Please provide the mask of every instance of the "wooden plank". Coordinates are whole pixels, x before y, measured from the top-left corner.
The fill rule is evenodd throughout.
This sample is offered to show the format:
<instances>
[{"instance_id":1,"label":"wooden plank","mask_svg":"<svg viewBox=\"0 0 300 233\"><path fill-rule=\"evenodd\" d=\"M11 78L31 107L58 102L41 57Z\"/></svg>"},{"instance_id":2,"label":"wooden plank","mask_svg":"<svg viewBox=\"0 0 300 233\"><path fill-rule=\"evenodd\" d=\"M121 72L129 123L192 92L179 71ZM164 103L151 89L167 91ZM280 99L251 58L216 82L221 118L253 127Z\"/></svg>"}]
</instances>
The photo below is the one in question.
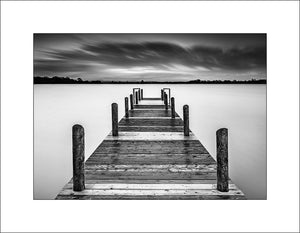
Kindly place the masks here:
<instances>
[{"instance_id":1,"label":"wooden plank","mask_svg":"<svg viewBox=\"0 0 300 233\"><path fill-rule=\"evenodd\" d=\"M198 173L200 174L194 173L195 174L187 173L151 173L152 172L146 173L146 172L138 174L121 172L86 172L85 176L87 180L91 179L92 180L99 179L108 180L112 179L127 180L137 179L141 180L158 179L164 179L183 180L187 179L200 180L216 180L217 176L216 177L216 173Z\"/></svg>"},{"instance_id":2,"label":"wooden plank","mask_svg":"<svg viewBox=\"0 0 300 233\"><path fill-rule=\"evenodd\" d=\"M143 184L145 183L137 184L116 183L112 183L110 184L87 184L85 185L85 189L92 190L92 189L97 190L110 190L114 189L121 190L164 190L168 189L185 190L189 190L210 189L216 189L216 184ZM238 190L238 189L235 184L230 184L229 187L230 190ZM64 190L73 188L73 184L67 183L69 184L65 185Z\"/></svg>"},{"instance_id":3,"label":"wooden plank","mask_svg":"<svg viewBox=\"0 0 300 233\"><path fill-rule=\"evenodd\" d=\"M157 117L155 118L162 117L171 117L171 112L172 111L163 109L159 110L155 109L156 110L149 109L151 110L137 110L139 111L134 110L130 110L129 113L129 117L144 117L142 118L148 117L146 118L153 117ZM179 117L179 115L177 114L174 116Z\"/></svg>"},{"instance_id":4,"label":"wooden plank","mask_svg":"<svg viewBox=\"0 0 300 233\"><path fill-rule=\"evenodd\" d=\"M230 190L227 192L221 192L216 190L210 189L187 190L173 189L167 190L169 189L161 190L162 189L156 190L128 190L118 189L120 190L112 189L110 190L86 189L82 191L78 192L74 191L71 189L65 189L60 192L59 195L80 195L78 196L87 195L99 195L97 196L106 195L127 195L131 196L148 195L154 196L173 195L183 195L181 196L190 195L220 195L224 196L237 195L243 195L242 191L236 190Z\"/></svg>"},{"instance_id":5,"label":"wooden plank","mask_svg":"<svg viewBox=\"0 0 300 233\"><path fill-rule=\"evenodd\" d=\"M86 195L59 195L55 198L58 200L246 200L245 196L243 195L162 195L157 196L153 195L143 195L135 196L113 195L92 195L94 196Z\"/></svg>"},{"instance_id":6,"label":"wooden plank","mask_svg":"<svg viewBox=\"0 0 300 233\"><path fill-rule=\"evenodd\" d=\"M130 153L130 154L126 153L122 154L118 153L104 154L98 153L94 153L85 163L86 166L98 164L101 165L113 164L114 165L138 165L142 166L147 165L169 165L167 166L176 165L183 165L204 164L202 165L216 164L215 160L208 154L149 154L134 154Z\"/></svg>"},{"instance_id":7,"label":"wooden plank","mask_svg":"<svg viewBox=\"0 0 300 233\"><path fill-rule=\"evenodd\" d=\"M116 157L115 158L101 159L92 159L87 161L86 164L89 165L99 164L104 165L114 164L119 165L132 165L134 164L139 165L137 164L144 165L156 165L160 164L164 165L175 164L182 164L180 165L189 164L201 164L199 163L206 164L211 164L216 162L212 159L188 159L175 160L177 161L165 160L145 159L120 159Z\"/></svg>"},{"instance_id":8,"label":"wooden plank","mask_svg":"<svg viewBox=\"0 0 300 233\"><path fill-rule=\"evenodd\" d=\"M142 154L187 154L185 155L194 154L208 154L208 152L202 145L199 141L192 140L176 141L141 141L113 140L104 140L96 150L94 153L102 154L115 153L121 154L125 153Z\"/></svg>"},{"instance_id":9,"label":"wooden plank","mask_svg":"<svg viewBox=\"0 0 300 233\"><path fill-rule=\"evenodd\" d=\"M155 132L183 132L183 126L119 126L119 132Z\"/></svg>"},{"instance_id":10,"label":"wooden plank","mask_svg":"<svg viewBox=\"0 0 300 233\"><path fill-rule=\"evenodd\" d=\"M165 105L161 104L157 105L146 105L141 104L137 105L134 105L134 109L165 109Z\"/></svg>"},{"instance_id":11,"label":"wooden plank","mask_svg":"<svg viewBox=\"0 0 300 233\"><path fill-rule=\"evenodd\" d=\"M161 101L161 98L151 97L145 97L145 99L144 97L142 101L145 100L157 100Z\"/></svg>"},{"instance_id":12,"label":"wooden plank","mask_svg":"<svg viewBox=\"0 0 300 233\"><path fill-rule=\"evenodd\" d=\"M147 118L135 119L130 119L132 118L127 119L123 118L119 123L120 126L154 126L152 125L159 126L183 126L183 121L180 119L167 119L169 118L163 119L151 119Z\"/></svg>"},{"instance_id":13,"label":"wooden plank","mask_svg":"<svg viewBox=\"0 0 300 233\"><path fill-rule=\"evenodd\" d=\"M122 180L114 179L108 180L110 179L103 180L99 179L95 180L90 179L86 181L86 184L114 184L114 183L118 184L122 183L120 184L212 184L216 185L216 180L182 180L162 179L155 179L157 180L150 179L144 180L146 179L141 180L137 179L133 180ZM71 179L68 184L71 185L73 184ZM233 184L234 183L230 180L229 179L229 184Z\"/></svg>"},{"instance_id":14,"label":"wooden plank","mask_svg":"<svg viewBox=\"0 0 300 233\"><path fill-rule=\"evenodd\" d=\"M190 136L184 136L183 132L134 132L119 132L118 136L112 136L112 132L104 139L107 140L121 140L148 141L153 141L157 140L162 141L168 140L167 141L173 140L171 141L184 140L197 140L197 139L194 134L190 133Z\"/></svg>"},{"instance_id":15,"label":"wooden plank","mask_svg":"<svg viewBox=\"0 0 300 233\"><path fill-rule=\"evenodd\" d=\"M86 170L92 169L103 170L126 170L128 171L132 169L133 170L141 170L139 169L152 170L154 171L159 170L165 170L188 171L192 170L197 171L200 169L214 169L216 168L216 164L204 165L206 164L194 164L190 165L186 164L182 165L170 165L172 164L164 165L116 165L112 164L110 165L96 165L86 166Z\"/></svg>"},{"instance_id":16,"label":"wooden plank","mask_svg":"<svg viewBox=\"0 0 300 233\"><path fill-rule=\"evenodd\" d=\"M216 163L214 159L210 157L197 157L195 158L191 157L185 158L180 155L176 156L172 156L160 158L159 156L144 157L136 156L137 157L131 156L127 156L125 153L125 156L105 156L107 157L99 156L94 156L87 160L85 164L86 168L95 166L96 165L102 166L113 165L117 166L121 165L134 166L138 166L142 167L149 166L154 166L158 165L171 167L180 165L184 166L193 165L199 166L216 165Z\"/></svg>"}]
</instances>

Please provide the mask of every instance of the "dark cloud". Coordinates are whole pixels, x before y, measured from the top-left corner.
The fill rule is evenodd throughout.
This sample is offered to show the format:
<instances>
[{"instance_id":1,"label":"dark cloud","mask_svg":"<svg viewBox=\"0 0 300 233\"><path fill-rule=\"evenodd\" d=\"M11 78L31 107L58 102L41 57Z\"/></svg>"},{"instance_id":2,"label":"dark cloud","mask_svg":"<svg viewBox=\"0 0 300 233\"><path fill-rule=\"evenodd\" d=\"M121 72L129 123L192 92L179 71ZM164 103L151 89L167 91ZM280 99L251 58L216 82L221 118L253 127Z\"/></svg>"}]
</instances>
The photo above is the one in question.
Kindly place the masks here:
<instances>
[{"instance_id":1,"label":"dark cloud","mask_svg":"<svg viewBox=\"0 0 300 233\"><path fill-rule=\"evenodd\" d=\"M118 66L156 65L169 64L183 64L187 66L203 66L209 68L232 69L249 69L255 67L265 67L266 63L266 52L264 48L235 48L227 50L223 50L220 48L197 46L190 48L184 48L178 45L161 42L146 42L148 43L132 44L129 43L115 44L108 43L95 45L83 45L80 50L68 51L55 51L47 52L48 56L58 61L67 63L77 61L89 61ZM50 65L54 62L49 60L44 63L45 67L48 61Z\"/></svg>"},{"instance_id":2,"label":"dark cloud","mask_svg":"<svg viewBox=\"0 0 300 233\"><path fill-rule=\"evenodd\" d=\"M264 43L265 39L265 35L261 34L262 39L258 39L258 35L255 37L258 44L250 44L250 42L243 44L239 41L238 46L224 46L216 42L214 46L210 46L198 44L184 46L183 43L179 43L164 41L149 41L145 40L142 42L93 42L80 40L79 36L71 36L72 46L65 50L63 46L56 48L54 43L47 47L46 44L50 43L49 37L43 35L38 43L44 46L35 46L39 52L35 57L34 64L35 74L50 73L84 72L89 73L92 69L95 73L95 67L116 68L123 68L150 67L160 69L169 69L165 67L179 66L194 69L198 69L202 68L207 70L216 71L246 72L252 70L266 70L266 48ZM56 42L61 40L66 45L69 37L65 34L61 36L57 35L53 38ZM105 71L98 68L99 74ZM235 39L231 33L229 38ZM228 40L225 41L228 45ZM178 72L181 72L179 68Z\"/></svg>"}]
</instances>

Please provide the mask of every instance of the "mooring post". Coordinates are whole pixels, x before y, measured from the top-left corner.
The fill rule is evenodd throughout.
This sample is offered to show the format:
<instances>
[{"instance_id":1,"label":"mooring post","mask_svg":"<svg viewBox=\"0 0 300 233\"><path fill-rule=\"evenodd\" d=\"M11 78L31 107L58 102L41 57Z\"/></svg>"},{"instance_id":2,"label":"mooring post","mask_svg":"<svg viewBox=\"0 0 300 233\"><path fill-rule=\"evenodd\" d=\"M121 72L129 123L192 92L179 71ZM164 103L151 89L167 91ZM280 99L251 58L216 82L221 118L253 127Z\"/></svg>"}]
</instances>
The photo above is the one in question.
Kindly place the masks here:
<instances>
[{"instance_id":1,"label":"mooring post","mask_svg":"<svg viewBox=\"0 0 300 233\"><path fill-rule=\"evenodd\" d=\"M217 190L221 191L222 192L227 192L229 191L228 184L228 132L227 128L222 128L218 130L217 130L216 134L217 152Z\"/></svg>"},{"instance_id":2,"label":"mooring post","mask_svg":"<svg viewBox=\"0 0 300 233\"><path fill-rule=\"evenodd\" d=\"M130 108L132 111L134 107L133 100L133 96L134 95L130 94Z\"/></svg>"},{"instance_id":3,"label":"mooring post","mask_svg":"<svg viewBox=\"0 0 300 233\"><path fill-rule=\"evenodd\" d=\"M164 94L164 99L165 109L168 110L168 96L165 92Z\"/></svg>"},{"instance_id":4,"label":"mooring post","mask_svg":"<svg viewBox=\"0 0 300 233\"><path fill-rule=\"evenodd\" d=\"M171 117L174 118L175 118L175 100L173 96L171 99Z\"/></svg>"},{"instance_id":5,"label":"mooring post","mask_svg":"<svg viewBox=\"0 0 300 233\"><path fill-rule=\"evenodd\" d=\"M128 118L129 117L128 104L128 97L125 97L125 117Z\"/></svg>"},{"instance_id":6,"label":"mooring post","mask_svg":"<svg viewBox=\"0 0 300 233\"><path fill-rule=\"evenodd\" d=\"M135 104L138 104L138 93L139 92L135 91Z\"/></svg>"},{"instance_id":7,"label":"mooring post","mask_svg":"<svg viewBox=\"0 0 300 233\"><path fill-rule=\"evenodd\" d=\"M164 100L164 92L162 88L161 91L161 100Z\"/></svg>"},{"instance_id":8,"label":"mooring post","mask_svg":"<svg viewBox=\"0 0 300 233\"><path fill-rule=\"evenodd\" d=\"M141 98L143 101L143 89L141 89Z\"/></svg>"},{"instance_id":9,"label":"mooring post","mask_svg":"<svg viewBox=\"0 0 300 233\"><path fill-rule=\"evenodd\" d=\"M84 159L85 159L84 150L84 128L80 125L77 124L72 127L72 142L73 162L73 190L76 191L81 191L85 189Z\"/></svg>"},{"instance_id":10,"label":"mooring post","mask_svg":"<svg viewBox=\"0 0 300 233\"><path fill-rule=\"evenodd\" d=\"M184 105L183 108L183 112L184 128L184 136L189 136L189 107L188 105Z\"/></svg>"},{"instance_id":11,"label":"mooring post","mask_svg":"<svg viewBox=\"0 0 300 233\"><path fill-rule=\"evenodd\" d=\"M112 135L114 136L118 136L118 104L116 103L112 103L111 108L112 106Z\"/></svg>"}]
</instances>

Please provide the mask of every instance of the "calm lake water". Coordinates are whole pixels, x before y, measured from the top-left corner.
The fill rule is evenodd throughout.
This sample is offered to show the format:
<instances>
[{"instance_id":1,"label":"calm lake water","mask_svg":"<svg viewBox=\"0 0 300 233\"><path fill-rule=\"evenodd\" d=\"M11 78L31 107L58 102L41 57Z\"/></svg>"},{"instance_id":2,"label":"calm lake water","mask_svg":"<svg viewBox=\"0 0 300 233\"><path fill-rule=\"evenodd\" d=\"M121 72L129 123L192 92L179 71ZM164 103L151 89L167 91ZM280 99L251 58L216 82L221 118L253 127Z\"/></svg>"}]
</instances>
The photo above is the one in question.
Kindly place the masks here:
<instances>
[{"instance_id":1,"label":"calm lake water","mask_svg":"<svg viewBox=\"0 0 300 233\"><path fill-rule=\"evenodd\" d=\"M81 124L85 127L86 160L111 130L111 103L115 102L119 104L119 119L124 116L124 97L129 95L134 87L140 87L144 89L144 97L160 97L160 88L171 87L171 96L175 97L176 111L182 118L182 108L184 104L188 104L190 109L190 128L214 158L216 153L216 130L223 127L228 128L229 136L229 174L234 183L244 192L248 199L266 199L267 195L266 111L266 85L127 85L34 85L34 199L53 199L61 189L72 177L72 166L71 129L74 124Z\"/></svg>"}]
</instances>

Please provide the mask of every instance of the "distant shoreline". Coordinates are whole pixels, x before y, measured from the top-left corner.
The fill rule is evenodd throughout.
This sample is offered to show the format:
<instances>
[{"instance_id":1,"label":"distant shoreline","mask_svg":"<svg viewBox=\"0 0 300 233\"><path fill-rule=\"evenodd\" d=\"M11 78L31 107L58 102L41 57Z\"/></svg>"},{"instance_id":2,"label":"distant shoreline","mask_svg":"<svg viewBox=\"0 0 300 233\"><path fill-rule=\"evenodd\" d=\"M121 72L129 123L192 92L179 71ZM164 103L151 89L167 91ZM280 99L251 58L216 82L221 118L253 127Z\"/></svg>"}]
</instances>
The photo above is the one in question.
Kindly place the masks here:
<instances>
[{"instance_id":1,"label":"distant shoreline","mask_svg":"<svg viewBox=\"0 0 300 233\"><path fill-rule=\"evenodd\" d=\"M74 79L62 77L55 77L51 78L47 77L34 77L34 84L137 84L141 85L146 84L266 84L268 80L262 79L257 80L255 79L242 81L234 80L202 80L198 79L185 82L167 82L145 81L125 81L127 82L121 81L84 81L80 78L76 80Z\"/></svg>"},{"instance_id":2,"label":"distant shoreline","mask_svg":"<svg viewBox=\"0 0 300 233\"><path fill-rule=\"evenodd\" d=\"M34 85L47 85L51 84L56 85L76 84L81 85L87 85L85 84L92 85L96 85L94 84L100 85L104 85L119 84L123 85L124 84L136 84L141 85L158 84L156 85L163 84L190 84L205 85L209 85L213 84L218 85L222 84L227 85L240 85L244 84L251 85L267 84L266 82L264 83L181 83L183 82L177 83L118 83L114 82L116 83L34 83Z\"/></svg>"}]
</instances>

